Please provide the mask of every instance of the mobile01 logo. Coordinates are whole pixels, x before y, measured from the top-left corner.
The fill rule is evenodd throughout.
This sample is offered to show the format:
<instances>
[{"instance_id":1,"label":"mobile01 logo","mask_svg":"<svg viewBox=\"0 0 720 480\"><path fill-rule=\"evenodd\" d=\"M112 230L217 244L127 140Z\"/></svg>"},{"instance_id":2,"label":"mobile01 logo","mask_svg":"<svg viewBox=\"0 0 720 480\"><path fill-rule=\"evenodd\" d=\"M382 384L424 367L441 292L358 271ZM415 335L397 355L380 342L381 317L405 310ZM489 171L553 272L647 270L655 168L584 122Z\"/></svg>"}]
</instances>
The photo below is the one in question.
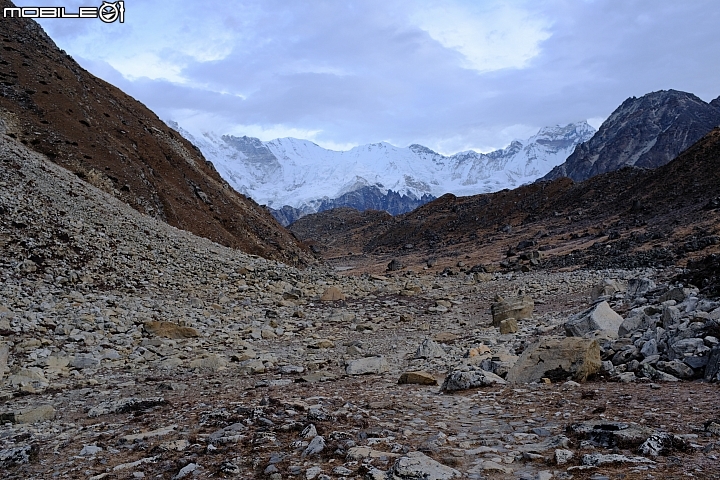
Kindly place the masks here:
<instances>
[{"instance_id":1,"label":"mobile01 logo","mask_svg":"<svg viewBox=\"0 0 720 480\"><path fill-rule=\"evenodd\" d=\"M109 2L104 1L100 7L80 7L76 13L66 12L64 7L8 7L3 9L3 17L8 18L98 18L105 23L112 23L116 21L120 23L124 23L124 1Z\"/></svg>"}]
</instances>

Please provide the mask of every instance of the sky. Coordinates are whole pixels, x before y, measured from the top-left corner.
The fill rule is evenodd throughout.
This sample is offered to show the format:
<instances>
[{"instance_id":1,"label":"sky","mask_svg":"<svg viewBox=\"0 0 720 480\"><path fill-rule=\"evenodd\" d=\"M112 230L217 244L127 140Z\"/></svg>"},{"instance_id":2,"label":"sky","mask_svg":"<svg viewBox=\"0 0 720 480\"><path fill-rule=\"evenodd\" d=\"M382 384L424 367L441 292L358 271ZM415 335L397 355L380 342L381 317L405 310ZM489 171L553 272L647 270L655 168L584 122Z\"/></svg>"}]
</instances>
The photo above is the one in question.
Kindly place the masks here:
<instances>
[{"instance_id":1,"label":"sky","mask_svg":"<svg viewBox=\"0 0 720 480\"><path fill-rule=\"evenodd\" d=\"M156 112L164 121L173 120L189 130L253 136L265 141L280 137L305 138L334 151L382 141L403 147L416 142L446 155L469 149L485 152L504 147L513 139L527 139L542 127L585 120L597 128L626 98L660 90L674 89L691 92L708 102L720 95L720 3L716 0L543 0L522 1L468 0L300 0L151 0L125 0L125 23L106 24L96 19L44 19L39 22L54 41L86 69L128 93ZM17 6L64 6L69 13L81 6L100 6L101 0L15 0Z\"/></svg>"}]
</instances>

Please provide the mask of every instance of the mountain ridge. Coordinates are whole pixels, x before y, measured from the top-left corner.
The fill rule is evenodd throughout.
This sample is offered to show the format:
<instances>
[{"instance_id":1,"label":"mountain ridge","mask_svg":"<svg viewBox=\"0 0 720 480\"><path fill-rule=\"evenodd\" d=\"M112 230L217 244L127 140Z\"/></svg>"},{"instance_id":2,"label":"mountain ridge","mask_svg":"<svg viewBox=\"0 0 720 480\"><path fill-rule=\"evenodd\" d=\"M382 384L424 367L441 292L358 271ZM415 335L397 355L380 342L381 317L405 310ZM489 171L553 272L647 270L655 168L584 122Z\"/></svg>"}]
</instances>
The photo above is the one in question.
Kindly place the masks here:
<instances>
[{"instance_id":1,"label":"mountain ridge","mask_svg":"<svg viewBox=\"0 0 720 480\"><path fill-rule=\"evenodd\" d=\"M720 97L708 103L690 93L673 90L662 90L637 97L629 97L606 119L592 138L577 147L565 162L551 170L542 180L552 180L565 176L577 181L585 180L595 175L619 169L628 166L655 168L668 163L714 128L720 126Z\"/></svg>"},{"instance_id":2,"label":"mountain ridge","mask_svg":"<svg viewBox=\"0 0 720 480\"><path fill-rule=\"evenodd\" d=\"M239 191L268 206L283 223L307 214L347 205L359 209L386 209L393 214L405 213L430 200L448 192L465 195L511 188L534 180L564 160L577 144L590 138L595 131L586 121L543 128L528 140L514 141L505 148L485 154L470 150L446 156L416 143L402 148L383 142L357 146L347 151L327 150L308 140L281 138L263 142L255 137L220 135L210 132L190 132L170 120L170 125L199 147L227 181ZM394 211L382 205L394 205Z\"/></svg>"}]
</instances>

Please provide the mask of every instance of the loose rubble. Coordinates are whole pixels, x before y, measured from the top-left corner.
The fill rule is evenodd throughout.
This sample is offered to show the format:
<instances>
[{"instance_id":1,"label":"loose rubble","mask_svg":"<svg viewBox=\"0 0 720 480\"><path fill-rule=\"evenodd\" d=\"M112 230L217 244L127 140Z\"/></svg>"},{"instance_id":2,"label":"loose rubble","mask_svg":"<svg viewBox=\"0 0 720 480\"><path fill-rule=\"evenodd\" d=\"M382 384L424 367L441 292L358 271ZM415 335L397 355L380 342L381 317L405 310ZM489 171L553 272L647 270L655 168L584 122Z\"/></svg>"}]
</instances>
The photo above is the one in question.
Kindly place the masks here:
<instances>
[{"instance_id":1,"label":"loose rubble","mask_svg":"<svg viewBox=\"0 0 720 480\"><path fill-rule=\"evenodd\" d=\"M710 479L717 467L720 426L716 410L720 369L720 302L674 280L676 270L623 270L427 275L404 268L381 275L345 276L323 265L302 270L234 251L168 226L136 212L4 137L0 143L0 244L0 465L6 478L375 478L379 479L450 478L580 478L624 472L659 478L689 474ZM497 306L503 299L519 299L513 307Z\"/></svg>"}]
</instances>

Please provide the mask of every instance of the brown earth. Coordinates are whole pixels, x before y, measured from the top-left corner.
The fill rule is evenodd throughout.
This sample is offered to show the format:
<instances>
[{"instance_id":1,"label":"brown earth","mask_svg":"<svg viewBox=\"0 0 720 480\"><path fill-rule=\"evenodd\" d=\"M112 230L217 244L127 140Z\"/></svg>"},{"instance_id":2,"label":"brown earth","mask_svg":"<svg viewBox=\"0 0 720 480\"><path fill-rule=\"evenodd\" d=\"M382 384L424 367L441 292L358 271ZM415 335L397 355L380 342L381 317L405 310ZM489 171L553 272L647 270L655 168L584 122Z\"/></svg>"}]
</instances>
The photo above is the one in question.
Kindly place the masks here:
<instances>
[{"instance_id":1,"label":"brown earth","mask_svg":"<svg viewBox=\"0 0 720 480\"><path fill-rule=\"evenodd\" d=\"M669 164L654 170L628 168L597 176L578 184L566 178L478 196L458 197L448 194L407 214L369 225L362 216L345 209L304 217L290 227L299 239L326 246L321 255L333 265L359 271L382 271L392 258L398 258L407 266L422 268L429 259L437 259L433 270L456 267L460 260L468 266L482 264L487 267L512 269L549 267L630 268L649 266L678 265L720 250L718 223L720 211L720 129L715 129ZM542 257L538 266L530 266L517 258L524 251L539 251Z\"/></svg>"},{"instance_id":2,"label":"brown earth","mask_svg":"<svg viewBox=\"0 0 720 480\"><path fill-rule=\"evenodd\" d=\"M313 260L308 252L262 208L252 200L234 191L197 149L141 103L83 69L68 55L57 47L37 23L29 19L3 19L0 54L0 130L36 150L96 186L122 200L141 212L224 245L291 264L303 264ZM0 8L14 6L10 1L0 0Z\"/></svg>"}]
</instances>

